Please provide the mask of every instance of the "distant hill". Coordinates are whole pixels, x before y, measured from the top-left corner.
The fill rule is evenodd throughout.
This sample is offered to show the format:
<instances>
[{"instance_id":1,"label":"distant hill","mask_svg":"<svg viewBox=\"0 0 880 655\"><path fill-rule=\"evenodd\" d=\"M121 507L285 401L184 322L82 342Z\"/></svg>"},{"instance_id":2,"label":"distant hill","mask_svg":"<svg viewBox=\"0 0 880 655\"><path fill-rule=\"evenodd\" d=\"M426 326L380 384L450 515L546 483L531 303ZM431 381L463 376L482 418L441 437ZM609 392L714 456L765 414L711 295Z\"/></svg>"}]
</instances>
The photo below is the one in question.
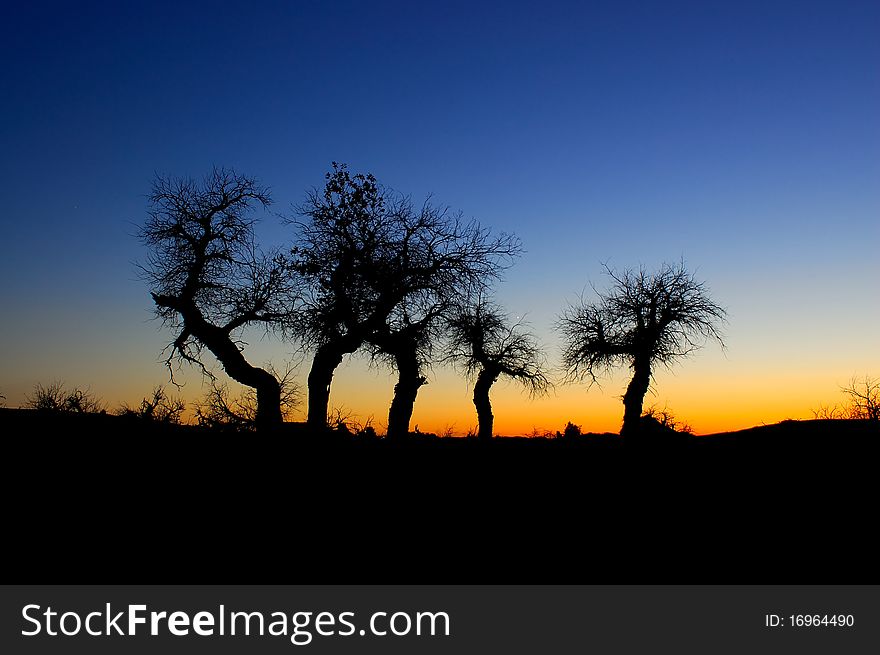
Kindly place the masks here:
<instances>
[{"instance_id":1,"label":"distant hill","mask_svg":"<svg viewBox=\"0 0 880 655\"><path fill-rule=\"evenodd\" d=\"M780 439L793 438L797 439L804 438L828 439L832 437L865 436L880 437L880 422L856 419L813 419L811 420L785 420L779 423L763 425L732 432L711 434L704 437L718 440L729 439L743 440L757 438L767 438Z\"/></svg>"}]
</instances>

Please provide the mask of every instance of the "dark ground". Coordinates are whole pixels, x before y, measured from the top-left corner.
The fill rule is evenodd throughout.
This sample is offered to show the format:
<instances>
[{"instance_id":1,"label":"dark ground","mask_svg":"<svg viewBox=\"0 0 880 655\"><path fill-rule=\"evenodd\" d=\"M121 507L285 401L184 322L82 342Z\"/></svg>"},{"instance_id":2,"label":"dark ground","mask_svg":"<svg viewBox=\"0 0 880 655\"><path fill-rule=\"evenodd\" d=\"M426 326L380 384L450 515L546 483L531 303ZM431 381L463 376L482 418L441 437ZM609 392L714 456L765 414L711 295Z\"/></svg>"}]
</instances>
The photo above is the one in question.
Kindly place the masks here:
<instances>
[{"instance_id":1,"label":"dark ground","mask_svg":"<svg viewBox=\"0 0 880 655\"><path fill-rule=\"evenodd\" d=\"M878 462L880 427L865 421L791 421L728 434L699 437L660 434L638 446L611 435L587 435L578 439L498 439L486 445L470 439L415 437L399 443L329 434L315 439L295 425L276 435L224 434L183 426L157 426L126 417L39 414L30 410L0 410L3 445L4 582L131 583L764 583L877 583Z\"/></svg>"}]
</instances>

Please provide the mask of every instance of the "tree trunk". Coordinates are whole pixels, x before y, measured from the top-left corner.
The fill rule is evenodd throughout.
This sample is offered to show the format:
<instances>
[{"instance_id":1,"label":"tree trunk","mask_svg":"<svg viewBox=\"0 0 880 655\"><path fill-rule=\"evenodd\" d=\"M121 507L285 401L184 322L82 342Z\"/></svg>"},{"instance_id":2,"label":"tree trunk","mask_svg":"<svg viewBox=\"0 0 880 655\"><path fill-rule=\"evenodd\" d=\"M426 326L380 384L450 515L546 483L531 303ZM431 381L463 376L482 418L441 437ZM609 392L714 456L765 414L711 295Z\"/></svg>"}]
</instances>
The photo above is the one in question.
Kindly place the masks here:
<instances>
[{"instance_id":1,"label":"tree trunk","mask_svg":"<svg viewBox=\"0 0 880 655\"><path fill-rule=\"evenodd\" d=\"M651 369L651 363L650 356L635 356L633 363L634 375L623 398L625 409L623 424L621 431L621 436L628 437L638 436L639 432L644 398L650 385Z\"/></svg>"},{"instance_id":2,"label":"tree trunk","mask_svg":"<svg viewBox=\"0 0 880 655\"><path fill-rule=\"evenodd\" d=\"M228 343L214 342L213 346L206 340L206 344L221 364L228 375L241 384L255 389L257 397L257 407L255 419L255 427L260 431L273 429L281 425L283 421L280 405L281 391L279 382L273 375L263 369L249 364L233 341L227 337Z\"/></svg>"},{"instance_id":3,"label":"tree trunk","mask_svg":"<svg viewBox=\"0 0 880 655\"><path fill-rule=\"evenodd\" d=\"M407 348L399 351L394 355L398 371L398 381L394 388L394 395L389 412L387 438L394 439L404 437L409 434L409 427L414 408L414 404L420 387L426 383L426 379L421 376L417 355L414 349Z\"/></svg>"},{"instance_id":4,"label":"tree trunk","mask_svg":"<svg viewBox=\"0 0 880 655\"><path fill-rule=\"evenodd\" d=\"M280 384L274 375L263 369L252 365L245 359L241 351L226 330L208 323L197 309L190 307L181 311L187 331L208 348L221 364L229 377L241 384L255 389L257 396L257 409L255 419L255 425L258 430L274 429L283 423L280 405L281 392Z\"/></svg>"},{"instance_id":5,"label":"tree trunk","mask_svg":"<svg viewBox=\"0 0 880 655\"><path fill-rule=\"evenodd\" d=\"M492 411L489 393L491 387L498 378L499 373L484 368L480 371L474 386L474 391L473 400L478 416L478 438L482 440L490 440L493 436L493 429L494 417Z\"/></svg>"},{"instance_id":6,"label":"tree trunk","mask_svg":"<svg viewBox=\"0 0 880 655\"><path fill-rule=\"evenodd\" d=\"M317 348L308 377L308 405L307 424L313 431L321 431L327 427L330 387L335 370L342 361L344 354L335 344L324 344Z\"/></svg>"},{"instance_id":7,"label":"tree trunk","mask_svg":"<svg viewBox=\"0 0 880 655\"><path fill-rule=\"evenodd\" d=\"M257 398L257 409L255 419L255 427L261 431L274 429L283 423L283 417L281 411L281 389L278 380L270 373L262 369L256 368L255 375L263 379L255 386Z\"/></svg>"}]
</instances>

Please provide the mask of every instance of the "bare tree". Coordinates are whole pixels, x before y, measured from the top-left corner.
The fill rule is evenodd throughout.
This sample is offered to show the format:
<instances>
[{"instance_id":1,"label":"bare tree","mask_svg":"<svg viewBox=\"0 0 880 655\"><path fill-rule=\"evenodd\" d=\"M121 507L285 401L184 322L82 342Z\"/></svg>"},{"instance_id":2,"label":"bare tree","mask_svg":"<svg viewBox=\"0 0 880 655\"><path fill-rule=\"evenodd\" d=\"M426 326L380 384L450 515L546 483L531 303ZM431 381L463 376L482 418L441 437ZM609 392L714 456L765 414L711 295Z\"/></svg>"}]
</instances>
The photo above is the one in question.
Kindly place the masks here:
<instances>
[{"instance_id":1,"label":"bare tree","mask_svg":"<svg viewBox=\"0 0 880 655\"><path fill-rule=\"evenodd\" d=\"M382 265L391 228L384 196L372 175L351 175L345 166L334 162L332 171L325 175L326 183L323 190L313 190L298 211L302 220L291 221L298 230L298 245L292 250L297 269L308 283L309 294L304 305L300 338L314 353L308 380L308 405L307 422L314 430L327 427L330 388L335 371L345 356L359 350L374 323L381 323L395 300L382 298L374 289L376 272Z\"/></svg>"},{"instance_id":2,"label":"bare tree","mask_svg":"<svg viewBox=\"0 0 880 655\"><path fill-rule=\"evenodd\" d=\"M417 212L407 201L396 209L406 228L402 233L391 278L386 283L392 286L398 280L404 280L404 292L385 322L367 337L374 353L383 353L399 375L389 413L388 436L393 438L407 435L418 390L427 383L426 370L432 365L434 350L444 335L448 322L462 298L481 295L522 250L516 237L503 234L495 236L474 221L464 221L460 214L454 214L426 203Z\"/></svg>"},{"instance_id":3,"label":"bare tree","mask_svg":"<svg viewBox=\"0 0 880 655\"><path fill-rule=\"evenodd\" d=\"M719 329L725 317L725 310L711 300L704 283L696 281L682 263L676 265L663 264L658 271L651 273L642 268L618 273L606 266L606 273L613 279L610 291L598 294L598 302L590 304L584 302L566 309L557 325L564 339L563 361L570 380L590 379L591 383L596 382L598 376L622 365L629 365L634 374L623 397L624 416L621 435L634 435L638 433L644 397L649 388L654 367L658 364L668 366L693 352L711 338L724 345Z\"/></svg>"},{"instance_id":4,"label":"bare tree","mask_svg":"<svg viewBox=\"0 0 880 655\"><path fill-rule=\"evenodd\" d=\"M495 237L477 224L426 203L417 211L408 198L380 186L372 175L350 175L346 166L334 163L322 191L314 190L299 211L303 219L295 222L300 234L295 254L298 271L311 284L312 294L305 306L302 338L315 351L308 380L308 423L315 428L326 427L332 376L344 357L370 344L371 351L384 350L400 373L394 402L403 407L393 415L409 422L415 395L425 379L412 360L418 360L418 343L424 344L428 328L440 308L446 306L450 297L468 287L480 288L488 284L520 249L517 239L503 234ZM389 434L396 432L404 421L396 417L389 427Z\"/></svg>"},{"instance_id":5,"label":"bare tree","mask_svg":"<svg viewBox=\"0 0 880 655\"><path fill-rule=\"evenodd\" d=\"M282 422L279 381L268 370L249 364L242 352L241 331L248 326L257 325L267 330L278 328L289 320L297 299L297 289L289 259L279 253L261 253L255 244L253 209L270 205L269 192L254 179L226 169L214 169L200 184L190 179L156 178L150 197L151 207L140 237L150 252L142 271L150 283L157 316L176 333L167 350L167 363L173 379L173 362L195 364L210 378L214 377L202 360L203 349L210 351L232 379L255 390L258 404L256 421L259 427L274 427Z\"/></svg>"},{"instance_id":6,"label":"bare tree","mask_svg":"<svg viewBox=\"0 0 880 655\"><path fill-rule=\"evenodd\" d=\"M535 336L526 330L523 321L512 322L497 305L479 296L474 303L461 305L449 321L449 357L463 367L468 376L475 379L473 400L478 416L478 436L482 439L492 439L494 418L489 393L492 386L502 375L511 378L522 385L533 395L543 394L550 388L550 383L545 371L544 357Z\"/></svg>"}]
</instances>

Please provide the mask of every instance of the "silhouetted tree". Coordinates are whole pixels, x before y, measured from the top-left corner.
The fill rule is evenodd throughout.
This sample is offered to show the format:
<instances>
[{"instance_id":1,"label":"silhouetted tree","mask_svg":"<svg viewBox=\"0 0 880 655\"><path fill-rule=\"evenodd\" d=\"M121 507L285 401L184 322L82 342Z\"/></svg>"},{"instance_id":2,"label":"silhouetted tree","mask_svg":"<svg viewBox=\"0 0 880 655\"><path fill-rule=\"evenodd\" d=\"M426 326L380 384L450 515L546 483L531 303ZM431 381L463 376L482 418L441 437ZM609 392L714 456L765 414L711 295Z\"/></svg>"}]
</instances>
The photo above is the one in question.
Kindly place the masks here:
<instances>
[{"instance_id":1,"label":"silhouetted tree","mask_svg":"<svg viewBox=\"0 0 880 655\"><path fill-rule=\"evenodd\" d=\"M169 345L166 362L173 377L172 361L195 363L209 378L214 378L201 359L204 348L212 353L232 379L255 390L258 406L255 419L258 427L271 427L282 423L280 382L267 370L250 364L242 354L240 335L245 326L259 325L268 330L282 326L290 317L297 298L297 288L288 259L280 253L261 254L255 243L253 212L256 207L267 207L270 203L269 192L254 179L226 169L214 169L201 184L189 179L156 178L150 197L151 207L140 237L151 253L142 270L150 284L157 316L177 334Z\"/></svg>"},{"instance_id":2,"label":"silhouetted tree","mask_svg":"<svg viewBox=\"0 0 880 655\"><path fill-rule=\"evenodd\" d=\"M464 222L459 215L451 215L445 210L426 204L416 213L407 201L397 208L410 227L404 234L400 244L395 276L389 282L393 285L395 279L406 279L406 291L385 322L367 337L374 354L382 353L398 375L390 410L387 435L393 438L407 435L419 388L428 382L425 373L433 361L433 353L448 329L448 324L462 298L480 296L521 251L519 241L511 236L502 234L496 237L475 222Z\"/></svg>"},{"instance_id":3,"label":"silhouetted tree","mask_svg":"<svg viewBox=\"0 0 880 655\"><path fill-rule=\"evenodd\" d=\"M299 230L298 244L293 250L297 270L308 283L310 294L304 305L301 339L315 351L308 379L308 424L316 430L327 427L330 388L335 370L346 355L358 351L373 325L382 323L396 301L382 296L376 289L377 272L383 265L387 245L391 240L392 223L384 195L372 175L351 175L345 166L334 162L332 171L325 175L326 182L322 191L314 189L298 212L304 218L293 222Z\"/></svg>"},{"instance_id":4,"label":"silhouetted tree","mask_svg":"<svg viewBox=\"0 0 880 655\"><path fill-rule=\"evenodd\" d=\"M373 175L350 175L346 166L334 163L323 190L314 190L299 211L303 219L295 222L301 235L294 251L298 270L311 285L312 295L305 305L302 338L315 351L308 380L308 423L315 428L325 428L333 373L344 357L369 344L372 351L386 349L400 376L395 402L403 407L393 415L410 417L415 395L425 380L412 361L418 359L418 343L424 343L427 332L419 337L413 331L425 331L440 307L448 305L448 299L467 287L482 288L497 276L508 260L519 251L519 241L508 235L493 236L477 224L426 203L416 211L409 198L379 186ZM394 419L388 433L396 432L404 419Z\"/></svg>"},{"instance_id":5,"label":"silhouetted tree","mask_svg":"<svg viewBox=\"0 0 880 655\"><path fill-rule=\"evenodd\" d=\"M643 268L617 273L606 266L606 271L613 281L611 290L606 293L598 293L598 303L569 306L557 325L564 338L563 361L570 379L583 379L588 376L594 383L598 375L620 365L629 365L634 374L623 397L624 415L621 435L634 435L638 433L644 397L649 388L655 364L669 365L703 345L707 339L714 339L723 345L719 327L725 316L725 311L710 299L704 283L696 281L682 263L677 265L664 264L653 274Z\"/></svg>"},{"instance_id":6,"label":"silhouetted tree","mask_svg":"<svg viewBox=\"0 0 880 655\"><path fill-rule=\"evenodd\" d=\"M469 377L475 378L473 400L478 416L478 437L485 439L492 439L494 418L489 393L493 384L503 375L515 380L533 394L543 393L551 386L544 370L544 360L535 336L525 330L522 322L512 323L499 307L479 296L474 303L462 305L448 323L450 358L462 365Z\"/></svg>"}]
</instances>

